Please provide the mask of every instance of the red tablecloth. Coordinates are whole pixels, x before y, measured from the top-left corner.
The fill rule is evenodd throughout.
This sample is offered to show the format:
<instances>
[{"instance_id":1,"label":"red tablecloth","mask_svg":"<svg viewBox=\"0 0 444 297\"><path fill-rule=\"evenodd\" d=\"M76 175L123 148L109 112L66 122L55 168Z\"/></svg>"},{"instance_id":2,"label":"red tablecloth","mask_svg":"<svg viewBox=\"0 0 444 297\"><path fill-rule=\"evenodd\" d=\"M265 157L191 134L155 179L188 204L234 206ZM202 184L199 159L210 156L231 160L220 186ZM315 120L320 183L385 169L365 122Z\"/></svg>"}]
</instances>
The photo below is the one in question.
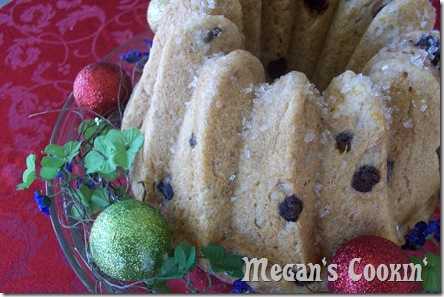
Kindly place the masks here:
<instances>
[{"instance_id":1,"label":"red tablecloth","mask_svg":"<svg viewBox=\"0 0 444 297\"><path fill-rule=\"evenodd\" d=\"M0 11L0 67L1 71L0 84L0 115L4 122L0 126L0 204L0 291L6 293L76 293L87 292L85 288L76 276L66 260L59 246L48 217L40 213L33 199L33 190L43 189L43 184L36 183L30 190L16 191L17 184L21 182L22 173L25 168L25 159L31 153L39 153L47 145L58 114L53 113L31 118L27 115L44 111L60 109L71 92L74 79L81 68L90 63L99 60L120 44L147 30L146 13L149 0L109 0L105 1L53 0L44 1L16 0L3 7ZM218 284L214 291L227 292L231 287Z\"/></svg>"},{"instance_id":2,"label":"red tablecloth","mask_svg":"<svg viewBox=\"0 0 444 297\"><path fill-rule=\"evenodd\" d=\"M120 44L147 30L146 13L148 0L113 0L101 1L59 0L39 1L22 0L13 2L0 9L0 54L1 68L0 89L1 117L5 120L0 126L1 143L0 148L0 207L0 291L7 293L43 293L47 292L74 293L87 291L68 264L58 243L49 218L38 211L33 198L33 190L45 188L43 183L37 182L30 190L16 191L16 185L21 182L21 175L25 168L24 161L28 154L41 152L48 143L58 114L54 113L31 118L27 116L42 111L60 109L72 91L72 84L77 74L85 65L99 60Z\"/></svg>"}]
</instances>

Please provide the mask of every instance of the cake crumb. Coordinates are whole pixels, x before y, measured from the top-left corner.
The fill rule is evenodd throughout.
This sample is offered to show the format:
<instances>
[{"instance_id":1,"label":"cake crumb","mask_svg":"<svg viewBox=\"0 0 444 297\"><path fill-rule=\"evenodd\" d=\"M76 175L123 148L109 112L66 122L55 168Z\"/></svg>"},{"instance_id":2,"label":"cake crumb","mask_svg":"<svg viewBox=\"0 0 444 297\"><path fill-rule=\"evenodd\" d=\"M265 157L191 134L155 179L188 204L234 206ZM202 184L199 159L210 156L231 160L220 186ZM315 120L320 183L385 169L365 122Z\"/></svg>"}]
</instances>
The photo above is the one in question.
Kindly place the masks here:
<instances>
[{"instance_id":1,"label":"cake crumb","mask_svg":"<svg viewBox=\"0 0 444 297\"><path fill-rule=\"evenodd\" d=\"M317 198L321 198L321 191L323 187L323 185L319 183L315 183L314 187L315 193Z\"/></svg>"}]
</instances>

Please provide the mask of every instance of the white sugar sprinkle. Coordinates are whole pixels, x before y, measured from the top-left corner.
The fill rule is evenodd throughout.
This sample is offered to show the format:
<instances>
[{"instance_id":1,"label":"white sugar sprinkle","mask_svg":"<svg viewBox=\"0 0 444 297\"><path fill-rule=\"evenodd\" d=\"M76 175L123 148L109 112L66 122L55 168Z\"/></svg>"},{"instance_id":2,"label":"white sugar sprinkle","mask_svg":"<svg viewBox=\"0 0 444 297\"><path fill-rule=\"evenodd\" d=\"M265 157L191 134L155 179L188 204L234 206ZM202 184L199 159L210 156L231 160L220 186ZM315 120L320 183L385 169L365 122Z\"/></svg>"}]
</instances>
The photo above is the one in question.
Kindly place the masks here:
<instances>
[{"instance_id":1,"label":"white sugar sprinkle","mask_svg":"<svg viewBox=\"0 0 444 297\"><path fill-rule=\"evenodd\" d=\"M249 87L241 89L242 92L246 93L250 93L252 92L254 87L253 83L251 83L250 82Z\"/></svg>"},{"instance_id":2,"label":"white sugar sprinkle","mask_svg":"<svg viewBox=\"0 0 444 297\"><path fill-rule=\"evenodd\" d=\"M246 158L249 159L251 155L249 149L248 151L248 147L246 144L244 148L244 153Z\"/></svg>"},{"instance_id":3,"label":"white sugar sprinkle","mask_svg":"<svg viewBox=\"0 0 444 297\"><path fill-rule=\"evenodd\" d=\"M325 130L321 135L321 141L320 139L321 144L326 144L328 142L328 138L331 134L332 133L328 130Z\"/></svg>"},{"instance_id":4,"label":"white sugar sprinkle","mask_svg":"<svg viewBox=\"0 0 444 297\"><path fill-rule=\"evenodd\" d=\"M321 196L321 191L323 187L323 185L319 183L315 183L314 188L315 192L317 197L320 198Z\"/></svg>"},{"instance_id":5,"label":"white sugar sprinkle","mask_svg":"<svg viewBox=\"0 0 444 297\"><path fill-rule=\"evenodd\" d=\"M404 121L403 126L408 129L412 128L413 126L413 120L414 119L410 118L405 122Z\"/></svg>"},{"instance_id":6,"label":"white sugar sprinkle","mask_svg":"<svg viewBox=\"0 0 444 297\"><path fill-rule=\"evenodd\" d=\"M304 92L307 94L313 94L314 86L315 85L311 83L307 83L304 87Z\"/></svg>"},{"instance_id":7,"label":"white sugar sprinkle","mask_svg":"<svg viewBox=\"0 0 444 297\"><path fill-rule=\"evenodd\" d=\"M307 132L304 139L304 142L308 143L312 141L313 141L314 137L315 139L315 134L313 130L307 130Z\"/></svg>"},{"instance_id":8,"label":"white sugar sprinkle","mask_svg":"<svg viewBox=\"0 0 444 297\"><path fill-rule=\"evenodd\" d=\"M193 88L197 85L198 77L196 76L194 76L192 81L188 84L187 88L189 89Z\"/></svg>"},{"instance_id":9,"label":"white sugar sprinkle","mask_svg":"<svg viewBox=\"0 0 444 297\"><path fill-rule=\"evenodd\" d=\"M321 213L320 217L322 218L330 214L331 211L328 209L323 209L325 210Z\"/></svg>"},{"instance_id":10,"label":"white sugar sprinkle","mask_svg":"<svg viewBox=\"0 0 444 297\"><path fill-rule=\"evenodd\" d=\"M259 130L263 132L266 131L268 128L266 124L264 124L258 129L261 129Z\"/></svg>"},{"instance_id":11,"label":"white sugar sprinkle","mask_svg":"<svg viewBox=\"0 0 444 297\"><path fill-rule=\"evenodd\" d=\"M242 139L245 139L248 135L250 132L250 130L243 130L243 132L238 134L240 135L238 136L241 136Z\"/></svg>"}]
</instances>

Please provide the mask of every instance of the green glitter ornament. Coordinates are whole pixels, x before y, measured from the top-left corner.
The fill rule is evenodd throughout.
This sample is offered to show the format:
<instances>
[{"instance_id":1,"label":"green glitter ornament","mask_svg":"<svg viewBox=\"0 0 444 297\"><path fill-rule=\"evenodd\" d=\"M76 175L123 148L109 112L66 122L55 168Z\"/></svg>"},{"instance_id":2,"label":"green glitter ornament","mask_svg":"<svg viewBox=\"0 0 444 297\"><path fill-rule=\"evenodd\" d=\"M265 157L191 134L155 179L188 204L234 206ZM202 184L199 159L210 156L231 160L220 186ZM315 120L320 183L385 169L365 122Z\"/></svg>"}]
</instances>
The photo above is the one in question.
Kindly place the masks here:
<instances>
[{"instance_id":1,"label":"green glitter ornament","mask_svg":"<svg viewBox=\"0 0 444 297\"><path fill-rule=\"evenodd\" d=\"M136 281L146 279L152 277L163 262L164 257L168 252L171 242L171 238L168 225L161 213L151 206L143 202L134 200L126 200L117 202L106 208L99 214L93 225L90 235L90 246L91 254L99 268L105 273L116 279L124 281Z\"/></svg>"}]
</instances>

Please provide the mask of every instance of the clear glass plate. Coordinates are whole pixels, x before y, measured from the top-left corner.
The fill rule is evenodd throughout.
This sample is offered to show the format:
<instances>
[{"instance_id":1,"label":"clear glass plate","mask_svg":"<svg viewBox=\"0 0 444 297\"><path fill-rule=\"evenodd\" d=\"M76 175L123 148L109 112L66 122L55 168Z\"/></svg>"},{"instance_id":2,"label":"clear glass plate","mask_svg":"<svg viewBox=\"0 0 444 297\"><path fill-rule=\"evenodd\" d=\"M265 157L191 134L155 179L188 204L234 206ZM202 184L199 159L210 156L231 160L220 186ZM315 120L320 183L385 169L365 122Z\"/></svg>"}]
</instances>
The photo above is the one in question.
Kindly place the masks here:
<instances>
[{"instance_id":1,"label":"clear glass plate","mask_svg":"<svg viewBox=\"0 0 444 297\"><path fill-rule=\"evenodd\" d=\"M92 261L88 257L87 250L89 234L88 228L67 216L67 205L68 197L61 195L55 195L50 207L50 216L52 224L60 245L68 261L75 272L88 290L93 293L100 292L124 292L133 291L133 286L129 289L125 287L121 288L124 283L99 275L93 265ZM78 133L77 129L80 123L85 119L94 119L94 115L89 111L76 109L77 106L71 93L60 113L54 128L50 141L51 144L63 145L67 142L76 140ZM144 40L152 40L153 36L152 32L148 31L135 37L129 41L115 49L102 60L104 61L111 62L121 66L132 79L134 85L139 79L142 73L134 71L134 65L120 60L121 55L127 53L131 50L138 50L142 52L146 52L150 49ZM59 192L47 182L46 187L47 196L51 196Z\"/></svg>"}]
</instances>

